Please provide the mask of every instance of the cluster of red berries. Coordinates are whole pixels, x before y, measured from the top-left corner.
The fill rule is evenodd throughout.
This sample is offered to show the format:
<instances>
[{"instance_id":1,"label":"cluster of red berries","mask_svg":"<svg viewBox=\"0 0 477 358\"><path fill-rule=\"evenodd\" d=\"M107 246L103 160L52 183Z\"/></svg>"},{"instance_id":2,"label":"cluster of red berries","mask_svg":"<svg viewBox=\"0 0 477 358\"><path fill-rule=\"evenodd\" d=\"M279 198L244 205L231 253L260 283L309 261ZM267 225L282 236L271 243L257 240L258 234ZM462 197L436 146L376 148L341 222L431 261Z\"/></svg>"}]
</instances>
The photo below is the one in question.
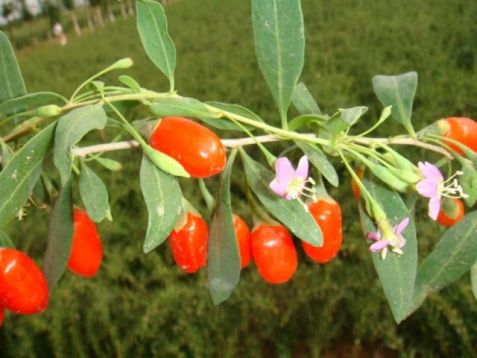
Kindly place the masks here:
<instances>
[{"instance_id":1,"label":"cluster of red berries","mask_svg":"<svg viewBox=\"0 0 477 358\"><path fill-rule=\"evenodd\" d=\"M202 178L211 176L220 172L224 169L226 161L225 149L217 135L205 127L191 120L181 117L166 117L161 119L151 136L149 140L152 147L176 159L192 177ZM296 270L298 261L296 249L290 233L285 227L278 224L261 224L254 228L251 232L243 219L235 214L233 218L234 227L238 243L242 268L248 266L253 259L261 276L269 283L282 283L288 281L293 275ZM206 265L207 255L208 227L206 223L201 217L189 212L186 219L186 223L178 230L174 230L169 237L169 243L175 263L184 271L188 273L194 273ZM321 228L324 238L323 247L315 247L306 243L302 244L304 251L312 260L322 263L328 262L337 254L342 242L342 223L340 206L333 199L318 201L309 205L309 210Z\"/></svg>"},{"instance_id":2,"label":"cluster of red berries","mask_svg":"<svg viewBox=\"0 0 477 358\"><path fill-rule=\"evenodd\" d=\"M3 322L5 310L24 315L39 313L47 308L49 300L49 288L44 274L37 264L26 254L16 249L6 248L0 248L0 326ZM102 244L95 225L83 209L74 208L74 229L71 252L67 267L77 275L88 277L96 275L101 264L103 253Z\"/></svg>"},{"instance_id":3,"label":"cluster of red berries","mask_svg":"<svg viewBox=\"0 0 477 358\"><path fill-rule=\"evenodd\" d=\"M251 232L244 220L239 215L233 215L233 223L238 245L242 270L254 261L259 273L265 281L274 284L284 283L291 279L297 269L298 261L296 248L290 232L284 226L277 224L259 224ZM177 265L185 272L193 273L206 266L207 256L208 228L206 222L199 216L188 212L186 222L180 230L172 232L168 239L173 257ZM309 211L322 230L323 236L323 246L316 247L302 241L302 247L307 256L314 261L322 264L328 262L334 258L340 249L342 241L342 218L340 205L331 199L326 200L322 199L309 205Z\"/></svg>"}]
</instances>

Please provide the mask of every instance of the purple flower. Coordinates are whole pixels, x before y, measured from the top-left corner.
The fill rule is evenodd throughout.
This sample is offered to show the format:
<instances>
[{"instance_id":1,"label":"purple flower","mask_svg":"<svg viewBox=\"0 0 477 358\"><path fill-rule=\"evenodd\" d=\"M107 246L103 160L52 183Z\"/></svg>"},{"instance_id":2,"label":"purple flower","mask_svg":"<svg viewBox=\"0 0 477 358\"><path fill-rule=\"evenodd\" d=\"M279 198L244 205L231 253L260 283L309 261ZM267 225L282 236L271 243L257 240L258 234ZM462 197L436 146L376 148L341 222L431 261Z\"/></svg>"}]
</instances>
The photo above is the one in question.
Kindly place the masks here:
<instances>
[{"instance_id":1,"label":"purple flower","mask_svg":"<svg viewBox=\"0 0 477 358\"><path fill-rule=\"evenodd\" d=\"M442 196L454 198L466 198L467 196L455 177L463 173L459 171L446 180L445 181L442 174L436 166L428 162L419 162L418 165L421 175L424 178L416 184L416 189L419 194L424 197L429 198L428 214L433 220L437 219L440 209L442 198Z\"/></svg>"},{"instance_id":2,"label":"purple flower","mask_svg":"<svg viewBox=\"0 0 477 358\"><path fill-rule=\"evenodd\" d=\"M427 162L419 162L418 167L423 177L423 179L417 183L416 188L417 192L422 196L430 199L429 203L428 212L429 216L434 220L436 220L440 209L441 201L441 195L440 188L444 182L444 178L438 168L432 164Z\"/></svg>"},{"instance_id":3,"label":"purple flower","mask_svg":"<svg viewBox=\"0 0 477 358\"><path fill-rule=\"evenodd\" d=\"M405 217L398 225L393 226L392 233L386 237L382 238L382 234L380 228L375 232L370 232L367 236L367 240L375 241L369 248L371 252L381 252L381 258L385 259L389 247L393 253L400 255L403 253L402 249L406 243L406 239L402 236L402 232L406 229L410 221L409 217Z\"/></svg>"},{"instance_id":4,"label":"purple flower","mask_svg":"<svg viewBox=\"0 0 477 358\"><path fill-rule=\"evenodd\" d=\"M269 186L272 191L279 196L288 200L297 199L302 195L304 190L314 191L304 187L307 182L313 182L312 178L308 178L309 165L307 156L301 156L297 169L295 170L288 158L284 157L278 158L275 163L275 177Z\"/></svg>"}]
</instances>

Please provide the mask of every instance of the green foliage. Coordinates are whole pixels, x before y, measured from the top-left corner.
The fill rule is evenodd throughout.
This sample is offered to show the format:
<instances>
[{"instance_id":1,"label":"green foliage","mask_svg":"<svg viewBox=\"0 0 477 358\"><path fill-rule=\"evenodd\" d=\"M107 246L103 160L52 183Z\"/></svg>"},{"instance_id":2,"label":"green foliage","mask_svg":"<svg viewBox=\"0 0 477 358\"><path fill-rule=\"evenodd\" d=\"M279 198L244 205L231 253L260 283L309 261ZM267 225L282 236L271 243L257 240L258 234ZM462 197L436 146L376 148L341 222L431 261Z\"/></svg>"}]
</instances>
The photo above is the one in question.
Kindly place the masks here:
<instances>
[{"instance_id":1,"label":"green foliage","mask_svg":"<svg viewBox=\"0 0 477 358\"><path fill-rule=\"evenodd\" d=\"M89 131L96 129L102 129L106 126L107 116L101 104L98 104L76 109L70 112L59 119L55 133L55 141L53 157L55 165L60 173L63 186L69 178L72 170L73 162L71 151L72 146L79 142Z\"/></svg>"},{"instance_id":2,"label":"green foliage","mask_svg":"<svg viewBox=\"0 0 477 358\"><path fill-rule=\"evenodd\" d=\"M89 217L96 222L101 222L105 217L112 221L109 205L107 188L99 176L82 161L81 164L81 170L78 182L81 198Z\"/></svg>"},{"instance_id":3,"label":"green foliage","mask_svg":"<svg viewBox=\"0 0 477 358\"><path fill-rule=\"evenodd\" d=\"M42 165L53 136L53 132L55 128L55 124L51 124L35 136L27 143L9 160L7 164L2 170L0 174L0 196L5 199L0 204L0 227L4 227L8 223L16 216L23 207L42 172Z\"/></svg>"},{"instance_id":4,"label":"green foliage","mask_svg":"<svg viewBox=\"0 0 477 358\"><path fill-rule=\"evenodd\" d=\"M0 72L0 83L2 84L0 87L0 102L5 100L24 95L26 92L25 85L13 51L13 49L7 36L0 30L0 57L2 65Z\"/></svg>"},{"instance_id":5,"label":"green foliage","mask_svg":"<svg viewBox=\"0 0 477 358\"><path fill-rule=\"evenodd\" d=\"M254 40L257 59L263 75L275 100L282 122L287 119L287 112L295 86L302 71L304 62L304 54L305 42L303 17L300 0L252 0L252 20L254 32Z\"/></svg>"},{"instance_id":6,"label":"green foliage","mask_svg":"<svg viewBox=\"0 0 477 358\"><path fill-rule=\"evenodd\" d=\"M420 267L417 275L412 307L408 314L412 313L423 301L430 293L437 291L453 282L471 269L477 260L477 243L475 239L477 232L477 212L474 211L466 215L464 219L449 229L442 237L428 257L427 256Z\"/></svg>"},{"instance_id":7,"label":"green foliage","mask_svg":"<svg viewBox=\"0 0 477 358\"><path fill-rule=\"evenodd\" d=\"M165 116L178 115L185 116L198 117L213 118L214 114L210 112L210 111L205 104L197 100L192 98L182 97L174 97L172 98L165 98L157 100L149 106L151 110L155 115L160 116Z\"/></svg>"},{"instance_id":8,"label":"green foliage","mask_svg":"<svg viewBox=\"0 0 477 358\"><path fill-rule=\"evenodd\" d=\"M164 74L170 80L170 89L174 91L174 74L176 63L176 55L174 43L167 31L167 21L163 7L159 2L152 0L136 0L137 26L140 37L145 50L151 60Z\"/></svg>"},{"instance_id":9,"label":"green foliage","mask_svg":"<svg viewBox=\"0 0 477 358\"><path fill-rule=\"evenodd\" d=\"M161 244L167 237L174 227L181 211L181 202L182 196L180 187L176 178L166 173L156 166L145 155L142 161L140 173L141 190L148 210L148 223L146 236L143 247L145 253L149 252Z\"/></svg>"},{"instance_id":10,"label":"green foliage","mask_svg":"<svg viewBox=\"0 0 477 358\"><path fill-rule=\"evenodd\" d=\"M417 72L409 72L400 75L392 76L380 75L373 77L372 82L375 93L383 105L384 106L392 106L392 116L406 128L410 134L414 134L414 130L411 121L413 102L417 87Z\"/></svg>"},{"instance_id":11,"label":"green foliage","mask_svg":"<svg viewBox=\"0 0 477 358\"><path fill-rule=\"evenodd\" d=\"M230 187L230 178L232 174L232 168L236 154L236 150L229 156L227 165L221 176L221 182L216 195L216 204L211 220L209 228L207 268L209 288L214 304L218 304L224 301L228 298L239 281L241 267L239 249L233 223Z\"/></svg>"},{"instance_id":12,"label":"green foliage","mask_svg":"<svg viewBox=\"0 0 477 358\"><path fill-rule=\"evenodd\" d=\"M413 297L414 285L416 278L418 256L417 251L416 230L414 224L414 218L398 194L387 187L370 182L365 182L367 189L374 198L376 198L384 210L392 226L398 225L405 218L409 218L410 222L403 233L403 235L406 239L405 249L403 254L398 256L391 252L389 252L385 260L381 258L379 253L372 253L372 259L382 285L384 292L396 321L399 323L407 316L408 308ZM364 211L360 208L361 219L363 228L363 232L365 235L370 232L376 231L376 227Z\"/></svg>"},{"instance_id":13,"label":"green foliage","mask_svg":"<svg viewBox=\"0 0 477 358\"><path fill-rule=\"evenodd\" d=\"M322 175L327 179L329 183L336 187L339 185L339 179L335 169L328 159L318 147L305 143L296 143L308 158L311 163L317 168L318 172Z\"/></svg>"},{"instance_id":14,"label":"green foliage","mask_svg":"<svg viewBox=\"0 0 477 358\"><path fill-rule=\"evenodd\" d=\"M54 288L58 281L65 272L70 255L72 243L73 227L73 204L72 189L72 178L70 177L61 189L52 210L49 225L47 246L43 263L43 269L50 291Z\"/></svg>"}]
</instances>

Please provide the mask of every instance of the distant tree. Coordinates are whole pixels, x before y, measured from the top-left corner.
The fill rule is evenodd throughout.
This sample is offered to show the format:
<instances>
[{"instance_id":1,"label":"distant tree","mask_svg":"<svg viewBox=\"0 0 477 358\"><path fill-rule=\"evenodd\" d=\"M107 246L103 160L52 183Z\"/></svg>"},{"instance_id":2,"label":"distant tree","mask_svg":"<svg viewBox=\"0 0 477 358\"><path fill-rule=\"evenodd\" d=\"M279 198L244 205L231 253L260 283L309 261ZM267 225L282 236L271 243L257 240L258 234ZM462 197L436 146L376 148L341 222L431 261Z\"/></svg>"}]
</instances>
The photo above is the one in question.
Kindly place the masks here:
<instances>
[{"instance_id":1,"label":"distant tree","mask_svg":"<svg viewBox=\"0 0 477 358\"><path fill-rule=\"evenodd\" d=\"M63 0L63 4L69 15L71 19L74 29L75 32L77 36L81 36L82 32L78 19L75 12L76 4L74 0Z\"/></svg>"},{"instance_id":2,"label":"distant tree","mask_svg":"<svg viewBox=\"0 0 477 358\"><path fill-rule=\"evenodd\" d=\"M21 5L21 16L22 20L29 22L33 20L34 18L34 16L31 11L26 2L26 0L22 0L18 3Z\"/></svg>"},{"instance_id":3,"label":"distant tree","mask_svg":"<svg viewBox=\"0 0 477 358\"><path fill-rule=\"evenodd\" d=\"M90 0L90 6L92 7L94 19L95 19L96 24L102 27L104 27L104 21L102 15L101 9L101 5L104 0Z\"/></svg>"},{"instance_id":4,"label":"distant tree","mask_svg":"<svg viewBox=\"0 0 477 358\"><path fill-rule=\"evenodd\" d=\"M111 0L104 0L104 4L107 16L110 22L115 22L115 16L112 10L112 7Z\"/></svg>"},{"instance_id":5,"label":"distant tree","mask_svg":"<svg viewBox=\"0 0 477 358\"><path fill-rule=\"evenodd\" d=\"M2 7L2 11L3 15L7 22L7 24L6 29L9 35L9 37L13 45L15 42L15 37L13 28L11 25L12 19L13 21L12 16L14 15L15 7L14 3L8 0L3 3Z\"/></svg>"},{"instance_id":6,"label":"distant tree","mask_svg":"<svg viewBox=\"0 0 477 358\"><path fill-rule=\"evenodd\" d=\"M55 24L61 22L61 12L60 8L56 2L51 0L47 0L45 3L45 7L46 13L47 16L49 21L50 29L51 30Z\"/></svg>"}]
</instances>

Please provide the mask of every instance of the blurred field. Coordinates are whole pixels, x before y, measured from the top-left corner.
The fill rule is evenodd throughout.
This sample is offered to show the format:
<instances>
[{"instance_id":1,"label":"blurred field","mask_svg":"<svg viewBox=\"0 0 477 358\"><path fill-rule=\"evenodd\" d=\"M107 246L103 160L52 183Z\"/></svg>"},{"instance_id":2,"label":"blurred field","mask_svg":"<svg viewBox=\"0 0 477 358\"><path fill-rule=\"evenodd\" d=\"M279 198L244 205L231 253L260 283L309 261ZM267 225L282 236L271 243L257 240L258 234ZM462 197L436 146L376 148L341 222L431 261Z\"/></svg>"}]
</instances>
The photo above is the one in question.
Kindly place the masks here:
<instances>
[{"instance_id":1,"label":"blurred field","mask_svg":"<svg viewBox=\"0 0 477 358\"><path fill-rule=\"evenodd\" d=\"M112 174L100 171L109 186L114 221L100 226L105 245L104 267L97 278L87 281L67 274L53 293L49 310L36 317L9 317L0 332L0 347L5 357L178 356L182 357L223 356L334 356L471 356L477 348L477 308L466 276L441 294L432 296L418 312L398 327L394 324L380 287L359 228L356 204L350 198L349 186L343 170L341 189L330 191L342 204L344 215L345 243L339 258L325 266L313 265L302 256L297 274L289 284L274 288L262 282L253 267L244 271L240 285L228 302L216 308L208 297L206 271L194 276L184 276L174 267L166 244L147 256L142 254L141 245L147 216L134 172L138 169L139 155L132 153L115 153L110 157L129 162L124 172ZM422 1L400 0L392 2L343 0L323 1L303 0L307 36L306 61L303 79L325 112L356 105L370 105L370 113L364 120L373 121L380 107L372 92L370 80L375 73L392 74L415 70L419 73L419 84L413 120L418 128L446 115L477 116L477 21L477 3L464 0L428 0ZM271 98L260 76L254 57L248 0L183 0L167 7L171 34L176 44L178 56L176 83L180 94L202 99L241 103L271 122L278 121ZM72 34L66 47L45 43L18 51L18 57L29 91L52 90L68 95L87 77L122 57L131 56L136 65L128 72L146 88L168 90L165 80L149 61L140 46L133 18L122 19L100 31L77 38ZM41 258L44 249L48 213L32 211L26 220L11 229L19 246ZM420 227L420 250L426 252L443 231L424 222ZM192 200L198 201L196 188L187 184L183 189ZM398 126L388 125L380 134L398 130ZM234 205L242 210L243 205L237 197ZM419 151L412 151L413 158L419 157ZM240 182L238 171L234 181Z\"/></svg>"}]
</instances>

